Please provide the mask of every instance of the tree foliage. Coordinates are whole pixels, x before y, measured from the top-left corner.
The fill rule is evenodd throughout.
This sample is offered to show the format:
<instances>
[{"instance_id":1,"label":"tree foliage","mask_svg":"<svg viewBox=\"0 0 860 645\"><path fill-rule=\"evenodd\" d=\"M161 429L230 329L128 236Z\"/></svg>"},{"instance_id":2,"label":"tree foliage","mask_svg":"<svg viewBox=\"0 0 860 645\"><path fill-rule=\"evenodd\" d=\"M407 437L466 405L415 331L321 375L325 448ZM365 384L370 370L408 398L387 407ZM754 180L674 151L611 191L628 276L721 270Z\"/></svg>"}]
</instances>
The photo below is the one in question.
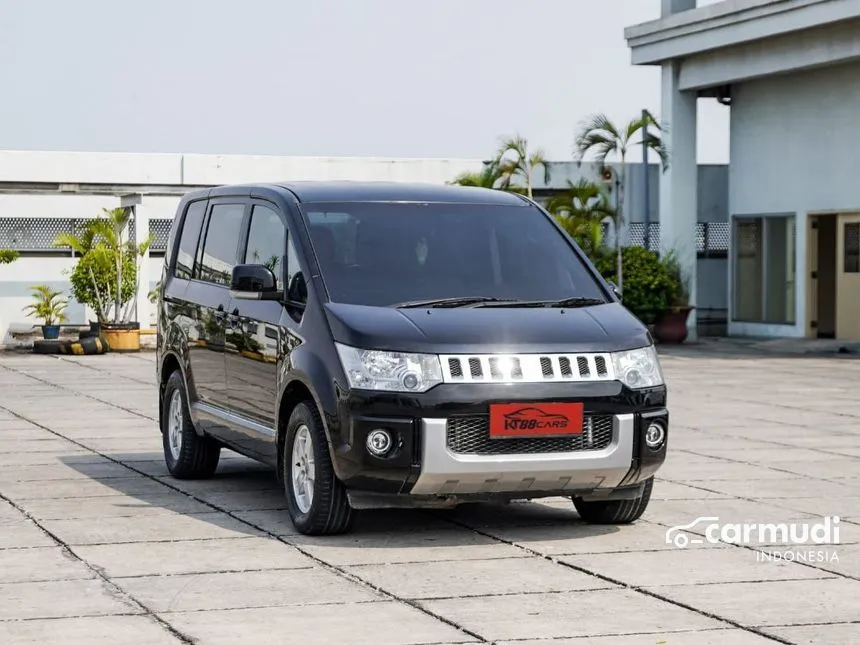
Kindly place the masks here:
<instances>
[{"instance_id":1,"label":"tree foliage","mask_svg":"<svg viewBox=\"0 0 860 645\"><path fill-rule=\"evenodd\" d=\"M544 152L540 149L530 150L527 139L517 135L502 140L498 149L493 163L497 166L500 180L500 188L508 191L518 180L526 186L526 194L529 198L533 198L533 172L540 166L543 170L545 183L549 183L551 176L550 164Z\"/></svg>"},{"instance_id":2,"label":"tree foliage","mask_svg":"<svg viewBox=\"0 0 860 645\"><path fill-rule=\"evenodd\" d=\"M89 305L95 312L99 322L106 323L113 317L116 300L117 272L112 256L105 248L96 247L81 257L70 274L72 293L76 301ZM135 254L127 249L123 263L123 277L121 298L122 302L128 302L134 297L136 289L135 274Z\"/></svg>"},{"instance_id":3,"label":"tree foliage","mask_svg":"<svg viewBox=\"0 0 860 645\"><path fill-rule=\"evenodd\" d=\"M643 142L642 135L644 127L661 133L664 129L650 114L646 114L630 121L624 127L618 127L604 114L593 114L583 121L574 141L574 157L580 163L587 154L592 154L599 165L604 166L608 157L616 155L622 164L626 163L628 154L632 148L644 144L659 156L663 169L668 168L669 159L668 152L659 134L649 131L647 139Z\"/></svg>"},{"instance_id":4,"label":"tree foliage","mask_svg":"<svg viewBox=\"0 0 860 645\"><path fill-rule=\"evenodd\" d=\"M623 270L626 277L623 293L623 305L644 323L653 324L659 315L678 304L682 289L678 274L674 270L670 262L663 260L653 251L638 246L624 247L622 251ZM608 254L597 259L595 266L606 279L610 279L615 270L614 262L615 258Z\"/></svg>"},{"instance_id":5,"label":"tree foliage","mask_svg":"<svg viewBox=\"0 0 860 645\"><path fill-rule=\"evenodd\" d=\"M458 175L451 183L456 185L502 190L519 194L526 194L526 189L520 186L508 184L506 187L502 188L502 177L498 162L493 160L484 164L484 168L479 172L468 172Z\"/></svg>"},{"instance_id":6,"label":"tree foliage","mask_svg":"<svg viewBox=\"0 0 860 645\"><path fill-rule=\"evenodd\" d=\"M20 255L18 251L14 250L8 250L0 249L0 264L9 264L15 261Z\"/></svg>"},{"instance_id":7,"label":"tree foliage","mask_svg":"<svg viewBox=\"0 0 860 645\"><path fill-rule=\"evenodd\" d=\"M592 154L603 172L607 172L606 161L609 156L617 156L621 164L621 171L618 176L618 193L616 197L616 231L620 231L624 218L624 189L626 181L627 155L632 147L645 145L659 156L664 170L668 167L668 153L659 134L648 132L646 138L646 129L652 129L662 133L661 125L646 111L637 118L631 120L624 127L618 127L604 114L592 114L582 123L574 141L574 157L580 164L586 155ZM616 236L617 242L615 279L619 287L623 287L623 264L620 237Z\"/></svg>"},{"instance_id":8,"label":"tree foliage","mask_svg":"<svg viewBox=\"0 0 860 645\"><path fill-rule=\"evenodd\" d=\"M131 312L131 305L139 287L139 258L146 253L154 238L151 234L143 243L137 245L127 237L133 211L128 208L103 209L102 215L84 223L77 234L61 233L54 238L54 246L71 248L81 257L71 275L75 299L93 308L100 323L127 322Z\"/></svg>"},{"instance_id":9,"label":"tree foliage","mask_svg":"<svg viewBox=\"0 0 860 645\"><path fill-rule=\"evenodd\" d=\"M615 220L615 211L603 186L581 178L576 184L568 180L568 187L564 192L554 196L547 202L546 207L556 220L576 241L586 254L594 260L599 255L605 253L603 229L603 223L607 218Z\"/></svg>"}]
</instances>

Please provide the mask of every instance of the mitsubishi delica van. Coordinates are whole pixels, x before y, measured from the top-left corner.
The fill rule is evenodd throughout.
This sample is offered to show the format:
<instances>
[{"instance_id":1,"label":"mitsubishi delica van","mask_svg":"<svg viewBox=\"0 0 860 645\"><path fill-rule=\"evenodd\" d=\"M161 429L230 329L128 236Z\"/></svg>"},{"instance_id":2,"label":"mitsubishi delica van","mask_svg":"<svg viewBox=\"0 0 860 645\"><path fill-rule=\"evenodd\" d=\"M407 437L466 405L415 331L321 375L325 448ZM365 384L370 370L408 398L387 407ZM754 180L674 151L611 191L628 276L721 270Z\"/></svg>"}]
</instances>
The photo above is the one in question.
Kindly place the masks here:
<instances>
[{"instance_id":1,"label":"mitsubishi delica van","mask_svg":"<svg viewBox=\"0 0 860 645\"><path fill-rule=\"evenodd\" d=\"M183 479L212 477L225 448L272 466L282 484L291 518L300 533L317 535L347 532L357 510L384 507L444 507L472 501L505 501L568 496L583 520L595 523L629 523L640 517L649 502L655 473L665 460L668 431L667 393L658 358L646 327L623 307L613 286L602 279L580 249L540 206L519 195L485 189L448 186L330 182L218 187L189 193L181 201L169 236L158 300L157 372L164 454L170 474Z\"/></svg>"}]
</instances>

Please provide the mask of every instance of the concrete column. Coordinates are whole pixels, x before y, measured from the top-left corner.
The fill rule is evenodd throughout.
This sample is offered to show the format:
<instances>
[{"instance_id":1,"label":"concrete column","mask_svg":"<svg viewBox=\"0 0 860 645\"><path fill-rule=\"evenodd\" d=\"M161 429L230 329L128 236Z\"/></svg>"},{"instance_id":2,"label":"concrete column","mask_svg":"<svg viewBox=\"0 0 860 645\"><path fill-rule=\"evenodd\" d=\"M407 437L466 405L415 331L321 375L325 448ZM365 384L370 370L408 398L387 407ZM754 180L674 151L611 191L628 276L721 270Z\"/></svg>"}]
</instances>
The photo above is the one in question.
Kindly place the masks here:
<instances>
[{"instance_id":1,"label":"concrete column","mask_svg":"<svg viewBox=\"0 0 860 645\"><path fill-rule=\"evenodd\" d=\"M696 0L662 0L661 7L661 17L666 17L673 14L688 10L695 9L696 7Z\"/></svg>"},{"instance_id":2,"label":"concrete column","mask_svg":"<svg viewBox=\"0 0 860 645\"><path fill-rule=\"evenodd\" d=\"M140 323L141 329L148 329L150 325L151 304L148 299L150 276L150 263L149 251L139 260L139 279L135 305L136 315L135 319ZM140 245L149 236L149 213L146 203L142 202L135 207L135 244Z\"/></svg>"},{"instance_id":3,"label":"concrete column","mask_svg":"<svg viewBox=\"0 0 860 645\"><path fill-rule=\"evenodd\" d=\"M698 215L697 192L698 169L697 164L697 94L678 91L678 75L680 63L676 61L669 61L662 66L662 106L660 119L666 123L663 139L668 149L669 167L660 177L660 201L659 205L660 247L663 252L674 250L678 257L689 292L691 306L696 304L697 269L696 226ZM696 340L696 314L695 309L688 318L688 339Z\"/></svg>"}]
</instances>

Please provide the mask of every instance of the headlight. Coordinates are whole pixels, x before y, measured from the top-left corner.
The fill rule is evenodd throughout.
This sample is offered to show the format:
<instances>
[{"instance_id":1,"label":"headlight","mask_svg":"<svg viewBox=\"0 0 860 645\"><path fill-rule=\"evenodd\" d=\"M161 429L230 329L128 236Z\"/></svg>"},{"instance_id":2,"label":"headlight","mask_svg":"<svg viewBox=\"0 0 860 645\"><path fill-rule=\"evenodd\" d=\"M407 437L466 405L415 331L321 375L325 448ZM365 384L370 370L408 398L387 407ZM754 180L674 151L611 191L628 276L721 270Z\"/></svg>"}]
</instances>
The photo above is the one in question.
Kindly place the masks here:
<instances>
[{"instance_id":1,"label":"headlight","mask_svg":"<svg viewBox=\"0 0 860 645\"><path fill-rule=\"evenodd\" d=\"M638 349L612 353L612 357L616 378L633 390L662 385L664 381L656 349L652 345Z\"/></svg>"},{"instance_id":2,"label":"headlight","mask_svg":"<svg viewBox=\"0 0 860 645\"><path fill-rule=\"evenodd\" d=\"M359 349L335 343L336 347L351 388L399 392L424 392L442 382L442 372L438 356L434 355Z\"/></svg>"}]
</instances>

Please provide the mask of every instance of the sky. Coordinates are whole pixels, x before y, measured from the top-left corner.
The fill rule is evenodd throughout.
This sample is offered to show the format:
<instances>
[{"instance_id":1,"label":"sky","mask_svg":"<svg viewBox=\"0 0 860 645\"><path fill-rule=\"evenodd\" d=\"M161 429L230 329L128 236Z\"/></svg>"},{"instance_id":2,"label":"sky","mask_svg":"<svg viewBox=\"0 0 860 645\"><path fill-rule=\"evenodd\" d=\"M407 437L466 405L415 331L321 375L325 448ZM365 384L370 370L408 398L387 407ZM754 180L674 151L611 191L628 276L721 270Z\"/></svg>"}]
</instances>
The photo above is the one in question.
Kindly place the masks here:
<instances>
[{"instance_id":1,"label":"sky","mask_svg":"<svg viewBox=\"0 0 860 645\"><path fill-rule=\"evenodd\" d=\"M660 117L660 70L655 67L633 67L623 28L659 17L660 0L247 0L92 0L27 2L0 0L0 149L347 156L489 158L503 135L520 134L554 161L572 159L572 142L579 124L591 113L601 112L620 123L636 117L644 107ZM707 98L699 101L699 163L725 163L728 159L728 109Z\"/></svg>"}]
</instances>

